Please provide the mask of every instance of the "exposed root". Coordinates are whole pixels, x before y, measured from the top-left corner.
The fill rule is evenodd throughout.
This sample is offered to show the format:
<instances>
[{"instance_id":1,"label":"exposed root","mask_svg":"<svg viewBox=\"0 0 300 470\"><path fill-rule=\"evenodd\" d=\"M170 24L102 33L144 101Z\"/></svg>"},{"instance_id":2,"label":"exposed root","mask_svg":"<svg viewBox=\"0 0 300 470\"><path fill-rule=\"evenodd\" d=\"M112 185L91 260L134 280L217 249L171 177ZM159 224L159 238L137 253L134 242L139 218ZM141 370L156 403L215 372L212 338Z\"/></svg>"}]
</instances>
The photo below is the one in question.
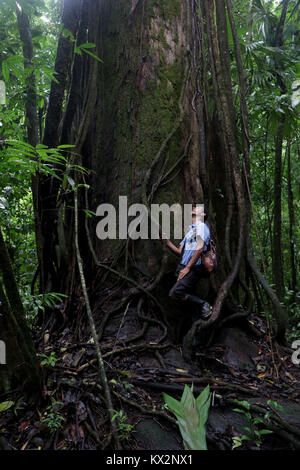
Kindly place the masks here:
<instances>
[{"instance_id":1,"label":"exposed root","mask_svg":"<svg viewBox=\"0 0 300 470\"><path fill-rule=\"evenodd\" d=\"M122 395L115 391L111 392L125 403L135 408L139 409L142 413L143 414L147 414L156 416L161 417L169 421L174 424L177 424L177 421L166 413L163 412L158 410L147 408L144 407L133 401L126 398Z\"/></svg>"},{"instance_id":2,"label":"exposed root","mask_svg":"<svg viewBox=\"0 0 300 470\"><path fill-rule=\"evenodd\" d=\"M276 338L280 344L286 345L285 344L286 316L275 293L270 286L260 271L257 265L251 250L248 250L248 260L254 274L268 296L272 303L274 307L274 316L276 320L277 327Z\"/></svg>"}]
</instances>

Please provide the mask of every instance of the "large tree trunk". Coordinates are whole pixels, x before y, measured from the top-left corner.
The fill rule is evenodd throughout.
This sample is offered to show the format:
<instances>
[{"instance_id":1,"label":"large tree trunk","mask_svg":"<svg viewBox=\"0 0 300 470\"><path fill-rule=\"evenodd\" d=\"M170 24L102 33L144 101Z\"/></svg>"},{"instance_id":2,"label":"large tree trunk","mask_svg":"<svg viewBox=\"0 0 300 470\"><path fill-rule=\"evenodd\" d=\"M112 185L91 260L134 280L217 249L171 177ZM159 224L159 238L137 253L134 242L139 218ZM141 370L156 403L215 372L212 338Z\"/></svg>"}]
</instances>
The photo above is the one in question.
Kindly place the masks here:
<instances>
[{"instance_id":1,"label":"large tree trunk","mask_svg":"<svg viewBox=\"0 0 300 470\"><path fill-rule=\"evenodd\" d=\"M217 0L217 11L212 1L201 2L173 0L151 1L105 0L97 2L89 0L84 2L78 29L78 43L91 42L96 43L96 52L103 60L103 65L88 56L76 57L73 65L71 89L62 126L61 143L74 143L83 165L92 171L89 177L82 178L92 186L86 199L86 189L81 189L81 207L95 211L98 205L104 202L118 206L119 195L128 196L128 203L174 203L209 202L211 215L209 223L217 244L220 268L210 279L213 293L214 311L212 318L202 328L210 327L223 316L237 313L238 305L244 305L243 317L250 312L251 300L247 271L253 271L258 282L266 291L273 304L279 335L284 338L285 316L276 297L259 271L252 256L249 203L245 183L245 172L249 176L245 128L243 146L246 166L240 164L238 136L231 87L225 2ZM89 265L86 275L92 280L98 263L92 262L88 247L92 242L98 261L108 260L120 271L126 271L132 276L130 265L134 264L147 275L158 275L151 288L159 286L160 301L167 298L168 275L176 265L176 260L171 256L166 260L161 244L156 240L103 243L96 238L96 219L89 222L87 232L82 212L80 238L83 257ZM72 205L67 194L60 194L56 204L56 211L52 212L52 235L48 233L47 256L51 258L52 267L44 272L44 276L63 291L73 293L78 282L78 274L75 270L72 228L74 224ZM49 209L45 197L43 212L45 218ZM246 117L244 96L241 106ZM211 82L206 74L209 67ZM213 100L215 110L209 105Z\"/></svg>"}]
</instances>

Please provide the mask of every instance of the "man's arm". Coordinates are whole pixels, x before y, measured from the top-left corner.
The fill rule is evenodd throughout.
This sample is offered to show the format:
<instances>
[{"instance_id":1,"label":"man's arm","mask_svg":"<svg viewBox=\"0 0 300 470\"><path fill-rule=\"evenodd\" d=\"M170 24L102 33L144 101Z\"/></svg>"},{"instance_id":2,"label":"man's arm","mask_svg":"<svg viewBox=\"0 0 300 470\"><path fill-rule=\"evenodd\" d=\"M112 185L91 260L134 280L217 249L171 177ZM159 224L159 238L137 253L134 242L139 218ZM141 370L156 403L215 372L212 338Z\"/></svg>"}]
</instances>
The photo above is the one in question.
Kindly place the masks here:
<instances>
[{"instance_id":1,"label":"man's arm","mask_svg":"<svg viewBox=\"0 0 300 470\"><path fill-rule=\"evenodd\" d=\"M168 239L164 233L163 232L161 239L166 242L167 247L173 252L178 255L181 255L182 250L182 246L177 247Z\"/></svg>"}]
</instances>

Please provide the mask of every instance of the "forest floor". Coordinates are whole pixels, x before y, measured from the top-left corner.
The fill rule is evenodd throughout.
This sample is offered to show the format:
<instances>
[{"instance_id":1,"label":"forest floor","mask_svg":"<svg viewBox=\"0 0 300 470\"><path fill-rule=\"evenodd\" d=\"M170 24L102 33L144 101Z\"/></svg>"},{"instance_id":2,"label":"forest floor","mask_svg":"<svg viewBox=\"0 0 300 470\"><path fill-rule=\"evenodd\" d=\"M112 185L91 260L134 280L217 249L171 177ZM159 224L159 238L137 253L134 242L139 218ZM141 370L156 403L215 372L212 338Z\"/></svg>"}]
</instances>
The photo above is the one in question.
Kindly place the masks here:
<instances>
[{"instance_id":1,"label":"forest floor","mask_svg":"<svg viewBox=\"0 0 300 470\"><path fill-rule=\"evenodd\" d=\"M164 406L163 392L180 399L185 384L192 385L195 396L209 383L212 394L212 400L207 427L208 450L231 450L237 437L248 436L237 449L272 449L281 450L300 449L300 367L292 364L291 353L270 343L264 322L259 317L251 316L242 327L237 325L225 327L215 333L209 347L195 346L193 360L187 363L183 358L181 344L171 344L160 321L153 320L143 329L145 323L138 317L136 307L130 306L125 310L111 316L105 327L100 343L115 410L119 420L118 431L123 449L134 450L182 450L183 446L179 430L174 418ZM85 316L81 315L81 320L70 328L62 328L59 332L53 333L46 329L40 337L39 353L47 355L48 359L41 357L44 383L43 398L38 404L32 403L18 389L13 395L0 397L0 401L11 400L15 403L10 409L0 414L0 449L62 449L71 450L111 448L110 426L102 388L99 384L97 363ZM252 440L254 433L265 429L272 430L270 434L262 435L257 444ZM96 318L98 328L102 318ZM236 412L237 407L245 413Z\"/></svg>"}]
</instances>

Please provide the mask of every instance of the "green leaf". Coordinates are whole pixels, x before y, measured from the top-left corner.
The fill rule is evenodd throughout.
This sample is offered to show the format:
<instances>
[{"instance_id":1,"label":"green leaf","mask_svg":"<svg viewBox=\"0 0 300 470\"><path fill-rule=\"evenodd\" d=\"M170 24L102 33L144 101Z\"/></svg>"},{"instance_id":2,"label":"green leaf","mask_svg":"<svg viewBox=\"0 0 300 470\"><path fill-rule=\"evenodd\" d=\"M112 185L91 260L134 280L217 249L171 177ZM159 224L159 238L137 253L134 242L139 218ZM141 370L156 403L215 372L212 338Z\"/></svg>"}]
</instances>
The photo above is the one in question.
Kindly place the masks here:
<instances>
[{"instance_id":1,"label":"green leaf","mask_svg":"<svg viewBox=\"0 0 300 470\"><path fill-rule=\"evenodd\" d=\"M36 149L48 149L48 146L42 144L38 144L36 147Z\"/></svg>"},{"instance_id":2,"label":"green leaf","mask_svg":"<svg viewBox=\"0 0 300 470\"><path fill-rule=\"evenodd\" d=\"M23 57L19 56L11 56L7 58L7 63L10 65L14 65L18 64L23 66L23 61L24 61Z\"/></svg>"},{"instance_id":3,"label":"green leaf","mask_svg":"<svg viewBox=\"0 0 300 470\"><path fill-rule=\"evenodd\" d=\"M68 38L73 42L75 41L74 36L71 31L67 29L63 29L62 33L63 37Z\"/></svg>"},{"instance_id":4,"label":"green leaf","mask_svg":"<svg viewBox=\"0 0 300 470\"><path fill-rule=\"evenodd\" d=\"M103 60L99 58L99 57L88 50L84 49L84 53L85 52L95 59L96 60L100 62L101 63L103 63Z\"/></svg>"},{"instance_id":5,"label":"green leaf","mask_svg":"<svg viewBox=\"0 0 300 470\"><path fill-rule=\"evenodd\" d=\"M196 402L198 409L200 408L206 403L210 396L210 389L208 385L201 393L196 400Z\"/></svg>"},{"instance_id":6,"label":"green leaf","mask_svg":"<svg viewBox=\"0 0 300 470\"><path fill-rule=\"evenodd\" d=\"M8 401L0 403L0 412L2 412L6 411L14 405L14 402L12 401Z\"/></svg>"},{"instance_id":7,"label":"green leaf","mask_svg":"<svg viewBox=\"0 0 300 470\"><path fill-rule=\"evenodd\" d=\"M232 450L234 450L236 448L241 446L242 445L241 438L239 437L233 437L233 441L234 445L232 446Z\"/></svg>"},{"instance_id":8,"label":"green leaf","mask_svg":"<svg viewBox=\"0 0 300 470\"><path fill-rule=\"evenodd\" d=\"M244 400L245 401L239 401L238 403L242 406L248 410L250 410L251 406L248 402Z\"/></svg>"},{"instance_id":9,"label":"green leaf","mask_svg":"<svg viewBox=\"0 0 300 470\"><path fill-rule=\"evenodd\" d=\"M3 61L2 64L2 71L3 77L5 82L7 83L9 82L10 74L9 67L7 61Z\"/></svg>"},{"instance_id":10,"label":"green leaf","mask_svg":"<svg viewBox=\"0 0 300 470\"><path fill-rule=\"evenodd\" d=\"M234 409L232 410L234 411L242 414L246 414L246 412L245 411L241 409L236 408Z\"/></svg>"},{"instance_id":11,"label":"green leaf","mask_svg":"<svg viewBox=\"0 0 300 470\"><path fill-rule=\"evenodd\" d=\"M67 176L67 179L72 188L74 188L76 185L75 181L69 176Z\"/></svg>"},{"instance_id":12,"label":"green leaf","mask_svg":"<svg viewBox=\"0 0 300 470\"><path fill-rule=\"evenodd\" d=\"M171 411L175 414L177 413L180 414L181 410L180 402L165 393L163 393L163 397L165 401L165 402Z\"/></svg>"},{"instance_id":13,"label":"green leaf","mask_svg":"<svg viewBox=\"0 0 300 470\"><path fill-rule=\"evenodd\" d=\"M79 47L75 47L74 49L74 53L81 55L82 55L82 52L80 48Z\"/></svg>"},{"instance_id":14,"label":"green leaf","mask_svg":"<svg viewBox=\"0 0 300 470\"><path fill-rule=\"evenodd\" d=\"M241 438L241 440L246 440L251 441L252 439L252 438L246 435L243 435Z\"/></svg>"},{"instance_id":15,"label":"green leaf","mask_svg":"<svg viewBox=\"0 0 300 470\"><path fill-rule=\"evenodd\" d=\"M264 430L258 431L259 435L265 435L273 433L273 431L265 429Z\"/></svg>"},{"instance_id":16,"label":"green leaf","mask_svg":"<svg viewBox=\"0 0 300 470\"><path fill-rule=\"evenodd\" d=\"M188 398L189 394L192 393L193 388L193 384L190 390L189 386L186 383L184 389L181 400L181 404L183 404L184 406L184 404Z\"/></svg>"},{"instance_id":17,"label":"green leaf","mask_svg":"<svg viewBox=\"0 0 300 470\"><path fill-rule=\"evenodd\" d=\"M80 45L77 47L86 49L91 48L95 48L96 46L96 44L92 43L85 43Z\"/></svg>"},{"instance_id":18,"label":"green leaf","mask_svg":"<svg viewBox=\"0 0 300 470\"><path fill-rule=\"evenodd\" d=\"M76 146L74 145L60 145L56 148L60 149L64 149L73 148Z\"/></svg>"},{"instance_id":19,"label":"green leaf","mask_svg":"<svg viewBox=\"0 0 300 470\"><path fill-rule=\"evenodd\" d=\"M253 420L253 424L256 424L254 425L259 424L260 424L264 422L263 419L259 418L254 418Z\"/></svg>"}]
</instances>

